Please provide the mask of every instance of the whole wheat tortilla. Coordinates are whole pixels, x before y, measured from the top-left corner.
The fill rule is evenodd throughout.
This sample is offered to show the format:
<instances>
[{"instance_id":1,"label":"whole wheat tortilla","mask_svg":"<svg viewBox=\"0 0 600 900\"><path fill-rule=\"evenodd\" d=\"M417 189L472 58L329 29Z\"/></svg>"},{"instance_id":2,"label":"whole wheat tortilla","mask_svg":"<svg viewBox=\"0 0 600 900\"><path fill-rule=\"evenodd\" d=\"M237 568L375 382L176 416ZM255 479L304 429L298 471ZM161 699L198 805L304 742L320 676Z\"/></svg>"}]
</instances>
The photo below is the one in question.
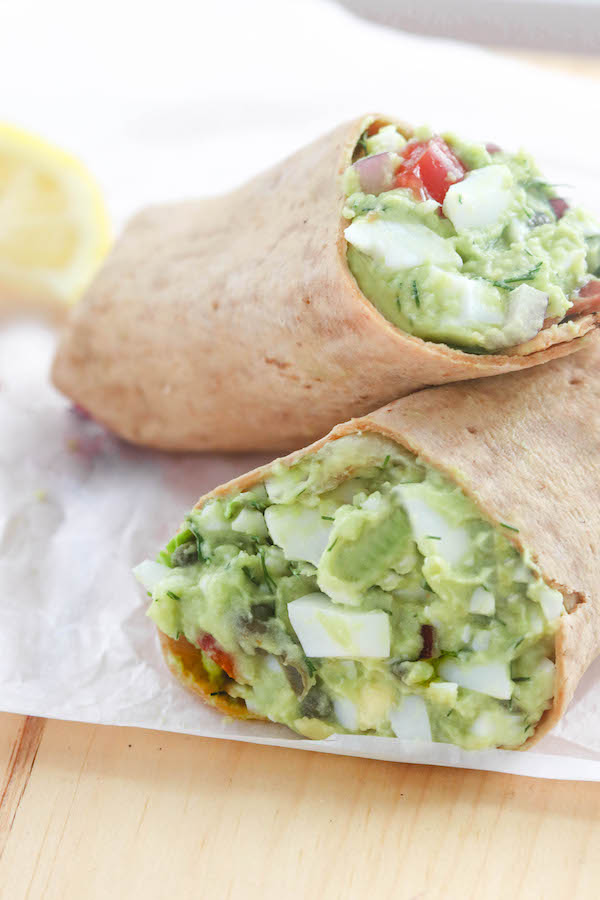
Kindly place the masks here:
<instances>
[{"instance_id":1,"label":"whole wheat tortilla","mask_svg":"<svg viewBox=\"0 0 600 900\"><path fill-rule=\"evenodd\" d=\"M52 376L58 388L119 435L133 442L170 450L280 450L306 444L338 423L429 385L493 375L537 365L580 348L582 337L596 326L596 314L586 315L558 327L523 353L491 356L470 354L406 334L387 321L361 293L347 265L342 213L344 197L340 176L350 162L357 141L373 115L343 125L228 195L148 209L133 218L83 301L76 307L56 357Z\"/></svg>"},{"instance_id":2,"label":"whole wheat tortilla","mask_svg":"<svg viewBox=\"0 0 600 900\"><path fill-rule=\"evenodd\" d=\"M369 431L389 437L446 475L474 500L484 518L503 529L504 534L520 551L527 550L547 583L562 592L568 614L561 616L556 637L556 677L553 707L544 713L532 737L523 746L528 748L555 725L570 701L581 676L600 651L600 414L600 340L594 337L582 352L524 373L425 390L395 402L371 414L335 427L325 438L283 459L287 466L346 434ZM209 499L250 488L269 475L273 462L222 485L198 501L198 508ZM229 715L237 715L235 707L227 707ZM198 653L189 643L190 653Z\"/></svg>"}]
</instances>

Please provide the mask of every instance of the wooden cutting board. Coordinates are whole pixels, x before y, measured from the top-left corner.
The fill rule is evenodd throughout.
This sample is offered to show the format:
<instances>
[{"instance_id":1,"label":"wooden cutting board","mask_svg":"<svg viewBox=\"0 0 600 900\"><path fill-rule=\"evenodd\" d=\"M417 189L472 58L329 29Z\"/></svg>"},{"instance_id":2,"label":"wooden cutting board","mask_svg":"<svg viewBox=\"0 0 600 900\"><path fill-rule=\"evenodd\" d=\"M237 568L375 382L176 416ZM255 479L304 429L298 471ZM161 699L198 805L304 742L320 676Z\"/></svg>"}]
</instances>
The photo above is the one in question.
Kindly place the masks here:
<instances>
[{"instance_id":1,"label":"wooden cutting board","mask_svg":"<svg viewBox=\"0 0 600 900\"><path fill-rule=\"evenodd\" d=\"M600 784L555 782L472 771L395 764L139 730L48 721L4 714L0 718L0 762L6 774L0 809L0 896L5 900L126 900L192 900L240 898L247 900L308 900L369 898L403 900L539 898L597 898L600 894Z\"/></svg>"},{"instance_id":2,"label":"wooden cutting board","mask_svg":"<svg viewBox=\"0 0 600 900\"><path fill-rule=\"evenodd\" d=\"M363 760L132 729L84 725L0 713L0 900L230 900L355 900L439 900L539 900L600 898L600 784L547 781L488 773ZM518 54L532 61L600 78L600 60Z\"/></svg>"}]
</instances>

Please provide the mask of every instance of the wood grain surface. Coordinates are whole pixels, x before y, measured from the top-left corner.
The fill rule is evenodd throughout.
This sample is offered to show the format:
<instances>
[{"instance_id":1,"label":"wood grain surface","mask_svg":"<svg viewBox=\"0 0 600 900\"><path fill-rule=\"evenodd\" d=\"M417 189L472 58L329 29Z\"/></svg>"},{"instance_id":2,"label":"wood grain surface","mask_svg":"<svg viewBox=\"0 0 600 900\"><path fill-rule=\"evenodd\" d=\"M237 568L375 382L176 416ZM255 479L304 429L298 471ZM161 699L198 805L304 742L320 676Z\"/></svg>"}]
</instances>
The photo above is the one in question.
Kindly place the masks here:
<instances>
[{"instance_id":1,"label":"wood grain surface","mask_svg":"<svg viewBox=\"0 0 600 900\"><path fill-rule=\"evenodd\" d=\"M436 900L440 898L598 898L600 875L600 784L555 782L463 770L393 764L154 732L48 721L42 731L20 717L1 715L3 764L21 756L26 771L36 734L40 739L34 766L22 788L0 863L0 896L11 900L125 898L194 900L198 898L350 899L368 896L406 900Z\"/></svg>"},{"instance_id":2,"label":"wood grain surface","mask_svg":"<svg viewBox=\"0 0 600 900\"><path fill-rule=\"evenodd\" d=\"M404 765L225 742L157 732L77 724L0 714L0 900L203 900L210 897L220 900L351 900L375 897L379 900L563 900L596 900L600 895L600 784L548 781L473 771ZM521 53L513 55L557 69L600 78L600 60Z\"/></svg>"}]
</instances>

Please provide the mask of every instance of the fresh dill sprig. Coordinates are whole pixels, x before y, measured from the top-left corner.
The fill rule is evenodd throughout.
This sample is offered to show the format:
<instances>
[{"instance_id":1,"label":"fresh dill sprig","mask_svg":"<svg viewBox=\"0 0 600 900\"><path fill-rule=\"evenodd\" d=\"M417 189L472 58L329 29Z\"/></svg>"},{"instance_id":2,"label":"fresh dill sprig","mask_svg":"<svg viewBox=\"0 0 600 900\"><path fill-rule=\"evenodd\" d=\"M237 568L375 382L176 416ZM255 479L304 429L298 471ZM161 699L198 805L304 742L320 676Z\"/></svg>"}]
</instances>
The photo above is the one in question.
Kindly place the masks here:
<instances>
[{"instance_id":1,"label":"fresh dill sprig","mask_svg":"<svg viewBox=\"0 0 600 900\"><path fill-rule=\"evenodd\" d=\"M247 566L242 566L242 570L246 576L253 584L258 586L259 582L257 582L253 575Z\"/></svg>"},{"instance_id":2,"label":"fresh dill sprig","mask_svg":"<svg viewBox=\"0 0 600 900\"><path fill-rule=\"evenodd\" d=\"M276 593L276 584L269 572L266 563L264 552L261 548L260 554L262 570L265 583L271 593Z\"/></svg>"},{"instance_id":3,"label":"fresh dill sprig","mask_svg":"<svg viewBox=\"0 0 600 900\"><path fill-rule=\"evenodd\" d=\"M542 261L540 261L527 272L522 275L512 277L501 280L490 280L491 284L499 288L509 290L511 285L520 282L533 281L542 265Z\"/></svg>"},{"instance_id":4,"label":"fresh dill sprig","mask_svg":"<svg viewBox=\"0 0 600 900\"><path fill-rule=\"evenodd\" d=\"M412 291L416 306L419 308L420 306L420 298L417 284L416 280L413 280L412 285Z\"/></svg>"},{"instance_id":5,"label":"fresh dill sprig","mask_svg":"<svg viewBox=\"0 0 600 900\"><path fill-rule=\"evenodd\" d=\"M198 560L200 562L206 561L202 551L202 537L200 533L192 521L188 520L188 528L191 533L195 539L197 548Z\"/></svg>"}]
</instances>

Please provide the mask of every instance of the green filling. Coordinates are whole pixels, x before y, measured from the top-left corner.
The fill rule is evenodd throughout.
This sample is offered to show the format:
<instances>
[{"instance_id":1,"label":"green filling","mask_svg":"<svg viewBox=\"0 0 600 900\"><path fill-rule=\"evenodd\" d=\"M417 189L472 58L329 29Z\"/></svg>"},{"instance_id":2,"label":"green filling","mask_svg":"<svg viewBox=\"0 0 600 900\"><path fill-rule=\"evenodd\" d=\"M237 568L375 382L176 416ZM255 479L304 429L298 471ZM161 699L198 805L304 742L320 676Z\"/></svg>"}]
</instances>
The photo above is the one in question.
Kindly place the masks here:
<instances>
[{"instance_id":1,"label":"green filling","mask_svg":"<svg viewBox=\"0 0 600 900\"><path fill-rule=\"evenodd\" d=\"M336 731L437 740L468 748L517 747L527 739L553 698L554 633L563 602L558 592L548 588L508 539L515 529L510 522L496 528L483 520L473 502L443 476L386 438L366 433L340 438L289 467L276 462L267 481L246 492L212 500L189 514L185 526L158 558L167 567L153 587L149 616L171 638L183 634L194 645L208 633L234 661L236 680L226 679L226 691L245 700L250 709L310 737L324 737ZM315 621L324 640L331 641L343 651L309 658L290 620L296 608L316 597ZM360 643L374 622L379 630L372 647ZM386 653L378 655L384 631L389 641ZM215 677L223 672L212 663Z\"/></svg>"},{"instance_id":2,"label":"green filling","mask_svg":"<svg viewBox=\"0 0 600 900\"><path fill-rule=\"evenodd\" d=\"M550 202L560 191L545 181L534 161L525 152L489 154L483 145L468 143L450 134L443 138L467 169L467 178L451 189L457 192L468 182L470 172L492 166L501 167L506 176L506 205L495 219L483 227L455 226L435 200L418 200L411 190L404 188L386 190L376 195L362 192L356 171L350 166L345 175L347 198L343 216L352 223L385 224L426 227L428 235L439 236L444 244L425 250L417 263L393 264L380 243L386 236L372 240L376 246L364 247L364 236L348 234L347 262L362 292L390 322L406 332L428 341L441 342L472 352L497 352L530 339L541 329L544 317L561 319L568 313L574 293L600 270L600 225L580 209L570 208L559 220ZM511 307L511 291L525 284L547 296L547 308L518 317ZM392 147L388 136L378 142L377 134L362 144L368 157ZM405 244L402 230L389 239ZM418 139L425 140L432 135L421 128ZM485 206L489 193L484 190L479 201Z\"/></svg>"}]
</instances>

